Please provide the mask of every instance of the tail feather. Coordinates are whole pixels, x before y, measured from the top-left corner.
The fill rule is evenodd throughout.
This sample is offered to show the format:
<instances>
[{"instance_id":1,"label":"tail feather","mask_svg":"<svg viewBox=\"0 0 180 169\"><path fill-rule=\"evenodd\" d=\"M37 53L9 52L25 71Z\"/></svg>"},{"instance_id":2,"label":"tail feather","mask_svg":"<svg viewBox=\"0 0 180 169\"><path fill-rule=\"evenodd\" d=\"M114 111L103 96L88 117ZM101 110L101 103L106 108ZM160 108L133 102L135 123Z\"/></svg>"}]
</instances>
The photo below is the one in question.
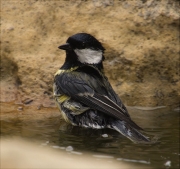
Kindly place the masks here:
<instances>
[{"instance_id":1,"label":"tail feather","mask_svg":"<svg viewBox=\"0 0 180 169\"><path fill-rule=\"evenodd\" d=\"M117 131L134 142L137 143L149 143L150 141L149 137L146 136L141 133L141 132L134 128L130 126L125 122L123 121L118 120L116 121L111 122L111 125L108 127Z\"/></svg>"}]
</instances>

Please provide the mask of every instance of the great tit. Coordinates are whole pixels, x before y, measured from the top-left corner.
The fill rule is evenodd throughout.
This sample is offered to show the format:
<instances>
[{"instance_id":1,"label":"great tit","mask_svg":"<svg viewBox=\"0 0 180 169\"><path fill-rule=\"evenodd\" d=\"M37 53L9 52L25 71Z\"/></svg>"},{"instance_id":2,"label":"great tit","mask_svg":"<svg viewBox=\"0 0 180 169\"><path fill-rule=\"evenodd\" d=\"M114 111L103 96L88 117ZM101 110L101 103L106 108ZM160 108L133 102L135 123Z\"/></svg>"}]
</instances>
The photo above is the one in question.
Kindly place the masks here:
<instances>
[{"instance_id":1,"label":"great tit","mask_svg":"<svg viewBox=\"0 0 180 169\"><path fill-rule=\"evenodd\" d=\"M66 43L58 47L60 49L65 50L66 54L65 62L59 70L55 74L53 88L53 94L58 107L65 121L73 125L87 128L100 129L108 128L113 129L117 131L134 142L148 142L151 140L141 133L142 128L138 126L135 122L133 122L126 108L118 96L113 89L107 78L104 73L103 68L104 53L105 49L102 45L96 38L89 34L85 33L77 33L67 39Z\"/></svg>"}]
</instances>

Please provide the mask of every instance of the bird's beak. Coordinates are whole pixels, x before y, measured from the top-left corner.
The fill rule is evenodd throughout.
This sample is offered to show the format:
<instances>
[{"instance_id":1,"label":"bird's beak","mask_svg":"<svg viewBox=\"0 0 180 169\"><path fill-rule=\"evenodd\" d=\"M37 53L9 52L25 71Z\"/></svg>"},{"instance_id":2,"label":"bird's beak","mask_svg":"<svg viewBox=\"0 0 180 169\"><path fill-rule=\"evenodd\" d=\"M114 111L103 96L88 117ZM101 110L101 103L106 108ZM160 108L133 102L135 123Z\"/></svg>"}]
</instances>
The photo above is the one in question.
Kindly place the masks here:
<instances>
[{"instance_id":1,"label":"bird's beak","mask_svg":"<svg viewBox=\"0 0 180 169\"><path fill-rule=\"evenodd\" d=\"M65 43L67 44L64 44L58 47L59 49L66 50L72 50L72 49L69 43Z\"/></svg>"}]
</instances>

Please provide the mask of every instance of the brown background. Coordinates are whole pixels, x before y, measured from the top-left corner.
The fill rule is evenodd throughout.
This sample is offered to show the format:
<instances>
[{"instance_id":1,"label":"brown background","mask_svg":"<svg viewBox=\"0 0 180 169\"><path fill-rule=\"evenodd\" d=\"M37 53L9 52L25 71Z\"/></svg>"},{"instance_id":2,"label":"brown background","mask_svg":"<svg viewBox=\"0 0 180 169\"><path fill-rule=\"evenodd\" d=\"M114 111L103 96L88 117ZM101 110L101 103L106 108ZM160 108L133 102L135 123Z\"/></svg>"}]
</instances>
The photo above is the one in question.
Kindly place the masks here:
<instances>
[{"instance_id":1,"label":"brown background","mask_svg":"<svg viewBox=\"0 0 180 169\"><path fill-rule=\"evenodd\" d=\"M65 42L68 37L79 32L86 32L91 34L101 41L106 49L104 67L107 75L115 90L122 99L125 104L131 106L166 106L168 105L177 106L180 100L179 81L179 30L180 8L178 0L113 0L51 0L53 1L41 0L37 1L33 0L1 0L1 15L2 19L1 26L1 101L6 102L15 101L15 103L27 103L46 106L44 107L54 106L52 94L53 75L62 64L65 57L64 51L60 51L57 47Z\"/></svg>"}]
</instances>

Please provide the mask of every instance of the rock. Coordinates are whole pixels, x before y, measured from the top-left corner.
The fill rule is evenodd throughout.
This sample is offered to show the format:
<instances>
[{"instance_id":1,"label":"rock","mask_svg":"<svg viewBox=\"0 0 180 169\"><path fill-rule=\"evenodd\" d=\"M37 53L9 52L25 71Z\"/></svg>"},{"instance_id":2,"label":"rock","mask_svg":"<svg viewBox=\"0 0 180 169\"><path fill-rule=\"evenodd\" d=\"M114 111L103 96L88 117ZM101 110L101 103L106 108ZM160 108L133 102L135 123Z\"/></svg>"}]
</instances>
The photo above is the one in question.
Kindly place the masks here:
<instances>
[{"instance_id":1,"label":"rock","mask_svg":"<svg viewBox=\"0 0 180 169\"><path fill-rule=\"evenodd\" d=\"M107 136L108 138L108 134L102 134L102 137L106 138Z\"/></svg>"},{"instance_id":2,"label":"rock","mask_svg":"<svg viewBox=\"0 0 180 169\"><path fill-rule=\"evenodd\" d=\"M33 100L28 98L27 97L24 101L23 99L23 104L25 104L26 105L31 103L32 101L33 103Z\"/></svg>"},{"instance_id":3,"label":"rock","mask_svg":"<svg viewBox=\"0 0 180 169\"><path fill-rule=\"evenodd\" d=\"M23 109L23 107L18 107L18 111L22 111Z\"/></svg>"},{"instance_id":4,"label":"rock","mask_svg":"<svg viewBox=\"0 0 180 169\"><path fill-rule=\"evenodd\" d=\"M72 146L68 146L67 148L66 146L66 151L73 151L73 147Z\"/></svg>"},{"instance_id":5,"label":"rock","mask_svg":"<svg viewBox=\"0 0 180 169\"><path fill-rule=\"evenodd\" d=\"M0 151L1 155L1 168L12 168L16 169L21 168L65 168L67 169L74 168L75 165L78 168L88 169L97 168L110 169L108 168L115 169L119 168L127 169L131 169L132 167L136 169L139 168L130 164L126 164L122 162L120 162L114 159L111 159L112 163L108 163L107 159L96 160L96 159L92 154L88 153L83 153L83 155L75 153L71 153L70 155L65 151L57 149L55 150L49 148L48 145L40 147L41 146L37 146L37 144L19 139L12 139L3 138L5 139L1 139L1 147Z\"/></svg>"},{"instance_id":6,"label":"rock","mask_svg":"<svg viewBox=\"0 0 180 169\"><path fill-rule=\"evenodd\" d=\"M164 163L164 164L166 167L170 167L171 165L171 160L170 162L169 160Z\"/></svg>"},{"instance_id":7,"label":"rock","mask_svg":"<svg viewBox=\"0 0 180 169\"><path fill-rule=\"evenodd\" d=\"M33 101L31 104L41 105L46 107L55 106L52 94L53 75L64 61L65 55L64 51L59 50L58 46L66 41L69 36L79 32L86 32L93 35L102 42L106 49L105 55L106 59L104 63L105 71L115 90L126 105L135 106L167 106L169 105L177 107L180 99L179 84L179 19L180 6L178 0L136 0L116 1L108 0L104 1L100 0L86 1L37 1L31 0L27 2L25 1L10 1L3 0L1 4L2 6L2 23L1 28L2 34L1 51L1 101L6 102L18 100L18 103L30 97Z\"/></svg>"}]
</instances>

